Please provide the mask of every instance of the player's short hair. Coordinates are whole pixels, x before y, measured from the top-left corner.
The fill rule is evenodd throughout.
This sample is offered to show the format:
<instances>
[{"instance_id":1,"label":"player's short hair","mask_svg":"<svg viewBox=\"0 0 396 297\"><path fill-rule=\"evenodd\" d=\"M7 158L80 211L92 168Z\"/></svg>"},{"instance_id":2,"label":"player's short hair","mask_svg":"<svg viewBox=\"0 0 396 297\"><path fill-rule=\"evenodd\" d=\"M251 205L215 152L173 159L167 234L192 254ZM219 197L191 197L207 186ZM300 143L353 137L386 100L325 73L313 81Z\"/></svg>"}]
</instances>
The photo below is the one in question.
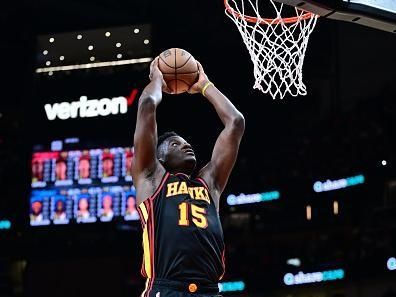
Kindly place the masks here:
<instances>
[{"instance_id":1,"label":"player's short hair","mask_svg":"<svg viewBox=\"0 0 396 297\"><path fill-rule=\"evenodd\" d=\"M162 158L162 157L164 153L163 149L160 148L161 146L168 138L177 136L181 137L176 132L172 131L168 131L159 136L157 142L157 157L158 159Z\"/></svg>"},{"instance_id":2,"label":"player's short hair","mask_svg":"<svg viewBox=\"0 0 396 297\"><path fill-rule=\"evenodd\" d=\"M164 142L168 139L168 138L177 136L181 137L176 132L172 131L167 131L169 132L166 132L159 136L157 142L157 148Z\"/></svg>"}]
</instances>

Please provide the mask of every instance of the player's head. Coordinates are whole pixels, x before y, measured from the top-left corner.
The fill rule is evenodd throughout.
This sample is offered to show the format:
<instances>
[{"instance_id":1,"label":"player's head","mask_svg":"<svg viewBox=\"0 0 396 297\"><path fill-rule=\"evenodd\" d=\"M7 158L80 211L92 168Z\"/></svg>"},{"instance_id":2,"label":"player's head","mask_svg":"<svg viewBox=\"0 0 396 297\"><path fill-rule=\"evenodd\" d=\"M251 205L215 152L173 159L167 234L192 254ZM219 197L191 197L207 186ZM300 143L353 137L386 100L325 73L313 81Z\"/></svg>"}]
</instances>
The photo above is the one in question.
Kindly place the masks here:
<instances>
[{"instance_id":1,"label":"player's head","mask_svg":"<svg viewBox=\"0 0 396 297\"><path fill-rule=\"evenodd\" d=\"M35 159L32 163L32 171L34 175L36 175L42 172L43 168L43 164L41 160Z\"/></svg>"},{"instance_id":2,"label":"player's head","mask_svg":"<svg viewBox=\"0 0 396 297\"><path fill-rule=\"evenodd\" d=\"M84 157L80 159L78 167L79 167L79 174L81 178L88 178L90 174L90 162L88 158Z\"/></svg>"},{"instance_id":3,"label":"player's head","mask_svg":"<svg viewBox=\"0 0 396 297\"><path fill-rule=\"evenodd\" d=\"M57 179L63 180L61 179L66 179L66 172L67 168L65 160L61 159L58 159L56 162L56 166L55 168Z\"/></svg>"},{"instance_id":4,"label":"player's head","mask_svg":"<svg viewBox=\"0 0 396 297\"><path fill-rule=\"evenodd\" d=\"M103 158L103 169L104 175L109 176L113 175L113 159L109 156L107 156Z\"/></svg>"},{"instance_id":5,"label":"player's head","mask_svg":"<svg viewBox=\"0 0 396 297\"><path fill-rule=\"evenodd\" d=\"M65 210L65 206L63 200L59 200L61 199L57 200L56 205L56 212L63 212Z\"/></svg>"},{"instance_id":6,"label":"player's head","mask_svg":"<svg viewBox=\"0 0 396 297\"><path fill-rule=\"evenodd\" d=\"M88 199L86 198L81 198L78 203L79 209L80 211L84 211L88 210L89 204Z\"/></svg>"},{"instance_id":7,"label":"player's head","mask_svg":"<svg viewBox=\"0 0 396 297\"><path fill-rule=\"evenodd\" d=\"M42 202L40 201L36 201L31 204L32 213L36 215L40 214L42 210Z\"/></svg>"},{"instance_id":8,"label":"player's head","mask_svg":"<svg viewBox=\"0 0 396 297\"><path fill-rule=\"evenodd\" d=\"M184 139L175 132L167 132L158 137L157 148L157 157L166 169L171 172L182 172L190 175L194 169L196 164L196 157L191 145Z\"/></svg>"},{"instance_id":9,"label":"player's head","mask_svg":"<svg viewBox=\"0 0 396 297\"><path fill-rule=\"evenodd\" d=\"M134 211L136 208L136 204L135 197L131 195L129 197L128 195L127 202L127 209L130 211Z\"/></svg>"},{"instance_id":10,"label":"player's head","mask_svg":"<svg viewBox=\"0 0 396 297\"><path fill-rule=\"evenodd\" d=\"M103 209L106 210L110 210L112 207L112 197L109 195L105 195L103 198L103 203L102 201L103 207Z\"/></svg>"}]
</instances>

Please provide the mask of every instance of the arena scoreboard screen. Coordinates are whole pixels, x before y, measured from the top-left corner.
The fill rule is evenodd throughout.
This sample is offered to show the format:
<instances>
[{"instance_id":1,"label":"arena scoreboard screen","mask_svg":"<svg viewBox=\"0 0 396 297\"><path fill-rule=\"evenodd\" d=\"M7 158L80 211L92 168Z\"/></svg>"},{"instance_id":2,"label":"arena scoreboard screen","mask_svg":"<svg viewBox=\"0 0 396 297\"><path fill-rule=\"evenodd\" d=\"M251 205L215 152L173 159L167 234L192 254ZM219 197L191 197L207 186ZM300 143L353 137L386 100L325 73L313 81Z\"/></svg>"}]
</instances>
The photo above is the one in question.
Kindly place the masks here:
<instances>
[{"instance_id":1,"label":"arena scoreboard screen","mask_svg":"<svg viewBox=\"0 0 396 297\"><path fill-rule=\"evenodd\" d=\"M30 199L30 226L57 224L105 222L117 220L122 220L126 221L139 219L135 201L136 193L132 182L131 169L133 149L128 147L113 147L111 148L103 148L75 150L45 151L34 152L32 156L31 171L32 178L31 185L32 189Z\"/></svg>"},{"instance_id":2,"label":"arena scoreboard screen","mask_svg":"<svg viewBox=\"0 0 396 297\"><path fill-rule=\"evenodd\" d=\"M35 99L29 101L28 123L31 123L28 136L32 147L31 156L31 190L28 197L30 221L30 226L110 222L138 221L139 217L136 208L135 199L136 195L131 176L133 134L137 109L137 100L148 79L147 74L152 57L151 50L151 26L147 24L133 24L126 26L44 35L37 37ZM64 47L68 47L68 53L64 52Z\"/></svg>"}]
</instances>

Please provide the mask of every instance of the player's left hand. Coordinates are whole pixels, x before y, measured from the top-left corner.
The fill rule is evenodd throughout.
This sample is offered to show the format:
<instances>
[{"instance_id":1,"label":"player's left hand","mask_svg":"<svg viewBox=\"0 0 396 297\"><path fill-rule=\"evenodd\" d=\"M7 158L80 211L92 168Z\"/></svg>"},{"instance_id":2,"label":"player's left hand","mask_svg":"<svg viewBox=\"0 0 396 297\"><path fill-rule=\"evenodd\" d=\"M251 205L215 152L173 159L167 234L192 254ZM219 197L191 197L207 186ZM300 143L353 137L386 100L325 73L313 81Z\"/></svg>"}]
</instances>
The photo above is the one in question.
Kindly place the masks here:
<instances>
[{"instance_id":1,"label":"player's left hand","mask_svg":"<svg viewBox=\"0 0 396 297\"><path fill-rule=\"evenodd\" d=\"M197 61L198 68L199 74L198 81L193 85L190 88L187 92L191 94L193 94L200 93L205 85L209 82L209 80L203 69L202 65Z\"/></svg>"},{"instance_id":2,"label":"player's left hand","mask_svg":"<svg viewBox=\"0 0 396 297\"><path fill-rule=\"evenodd\" d=\"M151 81L156 80L160 80L162 84L162 90L163 92L171 94L172 93L170 89L168 87L163 77L163 75L158 66L158 63L159 57L156 57L152 62L150 66L150 72L149 77Z\"/></svg>"}]
</instances>

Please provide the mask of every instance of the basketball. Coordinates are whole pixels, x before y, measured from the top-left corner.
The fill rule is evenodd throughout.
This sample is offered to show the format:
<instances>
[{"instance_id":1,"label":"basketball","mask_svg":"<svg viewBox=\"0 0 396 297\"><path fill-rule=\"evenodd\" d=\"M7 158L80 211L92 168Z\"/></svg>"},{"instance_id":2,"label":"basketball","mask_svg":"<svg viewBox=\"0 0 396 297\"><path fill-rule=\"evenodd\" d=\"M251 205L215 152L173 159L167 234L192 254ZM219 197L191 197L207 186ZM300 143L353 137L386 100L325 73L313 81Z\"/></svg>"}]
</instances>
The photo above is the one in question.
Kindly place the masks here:
<instances>
[{"instance_id":1,"label":"basketball","mask_svg":"<svg viewBox=\"0 0 396 297\"><path fill-rule=\"evenodd\" d=\"M177 48L172 48L162 52L159 56L159 68L163 75L165 81L169 89L175 94L179 94L187 91L198 79L198 69L197 62L191 54L185 50Z\"/></svg>"}]
</instances>

